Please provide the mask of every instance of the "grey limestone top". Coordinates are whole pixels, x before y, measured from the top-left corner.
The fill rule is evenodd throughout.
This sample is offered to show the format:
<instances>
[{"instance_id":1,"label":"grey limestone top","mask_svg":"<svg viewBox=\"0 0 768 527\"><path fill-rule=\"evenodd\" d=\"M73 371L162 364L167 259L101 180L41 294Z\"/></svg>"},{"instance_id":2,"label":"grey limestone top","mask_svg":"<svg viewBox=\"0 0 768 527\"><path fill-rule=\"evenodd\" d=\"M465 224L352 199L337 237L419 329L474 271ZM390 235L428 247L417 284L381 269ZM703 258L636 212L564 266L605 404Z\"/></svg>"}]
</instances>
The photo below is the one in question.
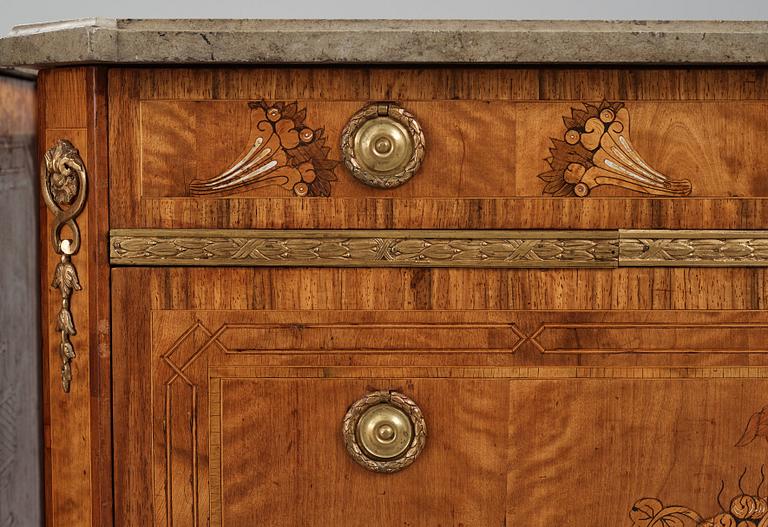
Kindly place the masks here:
<instances>
[{"instance_id":1,"label":"grey limestone top","mask_svg":"<svg viewBox=\"0 0 768 527\"><path fill-rule=\"evenodd\" d=\"M143 20L95 18L18 26L0 40L0 67L41 67L69 64L107 63L120 64L326 64L480 63L493 64L768 64L768 22L590 21L328 20Z\"/></svg>"}]
</instances>

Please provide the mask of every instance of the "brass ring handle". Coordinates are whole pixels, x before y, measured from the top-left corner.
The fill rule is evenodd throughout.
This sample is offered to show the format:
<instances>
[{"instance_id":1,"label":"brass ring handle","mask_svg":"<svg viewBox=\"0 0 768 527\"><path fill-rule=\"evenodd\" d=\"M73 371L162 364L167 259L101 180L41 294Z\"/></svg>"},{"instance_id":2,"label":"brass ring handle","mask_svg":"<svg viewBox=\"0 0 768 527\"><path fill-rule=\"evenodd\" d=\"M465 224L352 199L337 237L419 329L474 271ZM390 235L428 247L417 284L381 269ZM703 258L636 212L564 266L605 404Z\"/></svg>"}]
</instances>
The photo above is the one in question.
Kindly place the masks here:
<instances>
[{"instance_id":1,"label":"brass ring handle","mask_svg":"<svg viewBox=\"0 0 768 527\"><path fill-rule=\"evenodd\" d=\"M342 431L346 448L352 459L365 468L374 472L389 473L400 471L413 463L423 450L426 440L426 427L422 411L414 401L402 394L392 391L377 391L368 394L351 405L344 417Z\"/></svg>"},{"instance_id":2,"label":"brass ring handle","mask_svg":"<svg viewBox=\"0 0 768 527\"><path fill-rule=\"evenodd\" d=\"M403 184L411 178L419 168L425 155L425 140L421 127L412 114L394 103L381 102L368 105L353 115L343 130L341 138L341 149L345 164L354 177L369 186L386 189L396 187Z\"/></svg>"}]
</instances>

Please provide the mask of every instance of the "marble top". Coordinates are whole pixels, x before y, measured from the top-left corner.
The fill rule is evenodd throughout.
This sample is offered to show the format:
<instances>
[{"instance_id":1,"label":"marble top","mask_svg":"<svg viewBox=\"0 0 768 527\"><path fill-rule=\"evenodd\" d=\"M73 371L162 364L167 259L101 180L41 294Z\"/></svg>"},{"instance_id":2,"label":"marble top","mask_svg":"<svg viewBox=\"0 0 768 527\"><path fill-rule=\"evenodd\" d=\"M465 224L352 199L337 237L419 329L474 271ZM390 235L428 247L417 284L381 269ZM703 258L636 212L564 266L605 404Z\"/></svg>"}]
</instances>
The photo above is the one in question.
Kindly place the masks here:
<instances>
[{"instance_id":1,"label":"marble top","mask_svg":"<svg viewBox=\"0 0 768 527\"><path fill-rule=\"evenodd\" d=\"M583 21L285 20L144 20L95 18L18 26L0 40L0 67L40 67L69 64L107 63L120 64L322 64L335 63L358 64L438 63L579 64L768 64L768 22L668 21Z\"/></svg>"}]
</instances>

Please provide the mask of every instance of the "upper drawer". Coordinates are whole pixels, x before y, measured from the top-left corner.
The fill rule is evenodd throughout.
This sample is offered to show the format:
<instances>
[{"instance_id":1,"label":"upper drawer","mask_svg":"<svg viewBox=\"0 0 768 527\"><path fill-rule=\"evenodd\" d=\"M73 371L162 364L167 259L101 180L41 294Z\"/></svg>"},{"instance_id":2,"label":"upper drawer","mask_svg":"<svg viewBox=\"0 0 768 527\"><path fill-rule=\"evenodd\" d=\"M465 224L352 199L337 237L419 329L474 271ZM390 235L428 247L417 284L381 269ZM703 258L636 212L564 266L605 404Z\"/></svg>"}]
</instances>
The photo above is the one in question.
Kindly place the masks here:
<instances>
[{"instance_id":1,"label":"upper drawer","mask_svg":"<svg viewBox=\"0 0 768 527\"><path fill-rule=\"evenodd\" d=\"M196 69L113 69L109 82L111 226L115 228L542 228L763 228L768 218L768 155L768 82L762 69L602 69L444 68L304 68ZM342 137L345 126L360 109L379 100L395 102L414 116L424 135L424 161L411 179L396 188L374 188L355 179L343 161Z\"/></svg>"}]
</instances>

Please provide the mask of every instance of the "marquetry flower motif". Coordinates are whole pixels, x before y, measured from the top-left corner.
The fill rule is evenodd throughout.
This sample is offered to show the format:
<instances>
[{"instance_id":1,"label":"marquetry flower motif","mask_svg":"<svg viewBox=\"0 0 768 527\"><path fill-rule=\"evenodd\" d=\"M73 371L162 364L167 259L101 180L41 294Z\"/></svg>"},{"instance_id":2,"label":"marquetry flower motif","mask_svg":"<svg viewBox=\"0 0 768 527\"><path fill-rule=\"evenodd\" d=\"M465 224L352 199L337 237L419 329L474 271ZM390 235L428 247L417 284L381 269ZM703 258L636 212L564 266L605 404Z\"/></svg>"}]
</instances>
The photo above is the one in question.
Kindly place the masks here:
<instances>
[{"instance_id":1,"label":"marquetry flower motif","mask_svg":"<svg viewBox=\"0 0 768 527\"><path fill-rule=\"evenodd\" d=\"M758 438L762 438L768 441L768 406L765 406L759 411L753 414L749 420L736 446L741 447L748 445Z\"/></svg>"},{"instance_id":2,"label":"marquetry flower motif","mask_svg":"<svg viewBox=\"0 0 768 527\"><path fill-rule=\"evenodd\" d=\"M542 193L558 197L571 196L587 197L594 188L603 185L611 185L646 194L668 196L685 196L691 193L691 183L686 180L671 180L651 167L639 154L630 141L630 115L623 103L603 100L599 105L585 103L583 108L571 108L571 116L564 116L563 121L566 129L561 139L551 138L550 158L545 159L551 168L538 176L546 183Z\"/></svg>"},{"instance_id":3,"label":"marquetry flower motif","mask_svg":"<svg viewBox=\"0 0 768 527\"><path fill-rule=\"evenodd\" d=\"M768 523L768 500L764 497L741 494L732 499L727 511L723 511L710 518L704 519L696 512L688 508L680 506L665 506L656 498L645 498L635 503L629 515L633 522L633 527L682 527L686 526L705 527L765 527Z\"/></svg>"},{"instance_id":4,"label":"marquetry flower motif","mask_svg":"<svg viewBox=\"0 0 768 527\"><path fill-rule=\"evenodd\" d=\"M323 128L314 129L305 124L306 108L299 109L297 103L255 101L249 103L251 128L248 144L239 158L220 174L210 179L191 181L190 192L194 195L227 194L246 191L267 186L280 186L298 196L329 196L331 192L331 182L336 180L335 169L339 164L338 160L329 159L330 148L326 146L326 137Z\"/></svg>"},{"instance_id":5,"label":"marquetry flower motif","mask_svg":"<svg viewBox=\"0 0 768 527\"><path fill-rule=\"evenodd\" d=\"M742 481L747 471L746 468L739 478L738 485L740 493L727 504L721 503L721 495L725 486L724 481L717 498L721 512L705 519L695 511L683 506L664 506L661 501L655 498L644 498L636 502L630 512L630 517L633 522L632 527L768 527L768 497L762 495L761 489L765 481L764 467L760 467L761 480L754 494L745 492L742 486ZM768 405L750 418L736 446L743 447L760 438L768 440Z\"/></svg>"}]
</instances>

